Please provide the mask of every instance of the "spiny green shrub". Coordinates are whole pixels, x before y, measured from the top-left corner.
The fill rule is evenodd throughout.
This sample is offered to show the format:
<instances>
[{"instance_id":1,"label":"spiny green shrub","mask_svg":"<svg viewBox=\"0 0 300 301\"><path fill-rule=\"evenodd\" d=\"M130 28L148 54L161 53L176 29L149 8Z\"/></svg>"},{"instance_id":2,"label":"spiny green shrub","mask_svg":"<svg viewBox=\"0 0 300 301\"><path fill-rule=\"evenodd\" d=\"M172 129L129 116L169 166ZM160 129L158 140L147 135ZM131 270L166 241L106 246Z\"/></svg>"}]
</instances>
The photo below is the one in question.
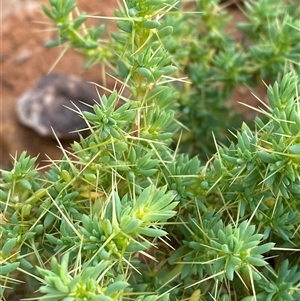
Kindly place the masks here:
<instances>
[{"instance_id":1,"label":"spiny green shrub","mask_svg":"<svg viewBox=\"0 0 300 301\"><path fill-rule=\"evenodd\" d=\"M173 82L178 92L175 102L179 105L177 119L189 130L175 136L176 139L181 139L180 150L195 155L205 160L215 151L215 145L210 133L214 132L219 143L227 143L228 129L233 130L239 126L242 121L238 112L226 104L226 100L230 98L235 88L239 86L260 86L263 81L272 83L278 79L278 75L293 70L299 75L300 69L299 65L300 55L299 29L300 8L296 0L254 0L243 1L244 6L239 7L245 16L245 21L235 24L244 38L237 40L226 27L232 18L230 11L225 10L226 2L220 5L220 0L198 0L188 2L193 4L193 11L188 7L188 12L184 11L184 1L177 1L170 5L165 1L146 1L145 5L151 6L156 5L157 10L168 4L168 13L156 19L163 23L164 31L152 20L144 26L152 27L152 35L156 29L160 29L159 36L165 50L169 53L175 66L179 68L179 72L173 74L176 78L181 77L181 81ZM126 67L117 62L122 54L123 48L128 42L123 33L132 31L137 35L142 29L137 29L136 24L145 21L139 10L139 3L129 1L123 6L129 9L116 13L117 23L123 34L113 32L110 40L104 39L98 39L105 34L104 23L96 28L92 27L87 30L81 24L88 18L83 14L78 16L75 20L69 18L68 14L76 5L72 1L67 5L61 4L64 9L51 10L45 9L46 14L56 23L59 30L59 38L47 44L50 46L67 43L68 47L75 49L87 57L86 68L94 64L102 62L111 67L119 66L118 74L124 76L123 81L127 76ZM156 65L155 61L160 57L156 53L156 60L147 63L151 71ZM148 44L154 42L154 38L150 37L144 42ZM129 20L123 20L128 17L134 20L135 25Z\"/></svg>"},{"instance_id":2,"label":"spiny green shrub","mask_svg":"<svg viewBox=\"0 0 300 301\"><path fill-rule=\"evenodd\" d=\"M59 28L59 38L50 45L68 43L88 57L87 65L109 60L112 73L124 84L121 89L101 98L93 107L93 112L78 112L86 122L90 135L72 144L70 150L62 148L62 159L51 162L48 171L42 172L35 165L36 158L29 158L25 151L15 161L12 171L2 170L0 182L1 236L1 298L10 300L20 281L28 282L29 300L97 300L101 301L124 300L148 301L203 300L300 300L299 246L300 242L300 109L299 100L300 80L296 63L283 58L279 70L270 63L252 73L242 69L248 64L257 65L249 54L241 62L233 49L225 47L207 61L196 52L209 50L196 39L190 39L196 31L188 22L205 24L203 36L211 43L226 43L209 23L213 19L223 28L223 21L211 16L211 8L218 10L217 1L196 1L203 14L184 14L177 1L138 0L126 1L116 14L118 31L111 33L112 39L104 43L98 39L104 31L104 27L81 29L87 17L83 15L70 18L77 4L72 0L50 0L50 6L43 9ZM203 107L197 100L214 99L200 92L209 90L227 94L240 81L233 77L231 82L214 75L218 81L213 82L204 74L211 66L211 72L225 72L227 68L237 69L253 80L259 72L268 79L278 75L279 80L267 87L269 103L257 110L264 116L255 118L253 130L245 123L231 134L236 138L228 145L220 144L211 136L218 151L204 163L182 150L180 140L175 140L182 127L183 103L194 114ZM242 26L254 40L268 30L257 19L249 17L249 23ZM208 64L198 75L209 81L202 87L198 79L194 81L189 69L201 62ZM193 84L188 91L178 83L184 74L192 78ZM226 56L234 58L230 65L227 58L218 70L211 64ZM245 5L249 14L261 8L252 1ZM280 20L278 1L271 1L278 10L274 18L274 24ZM299 29L290 18L287 24L293 32ZM187 40L180 55L180 35ZM296 58L295 37L289 47ZM197 126L193 118L188 118L190 129ZM125 88L129 91L126 98L122 92ZM219 105L224 98L215 97ZM217 45L208 44L214 52Z\"/></svg>"}]
</instances>

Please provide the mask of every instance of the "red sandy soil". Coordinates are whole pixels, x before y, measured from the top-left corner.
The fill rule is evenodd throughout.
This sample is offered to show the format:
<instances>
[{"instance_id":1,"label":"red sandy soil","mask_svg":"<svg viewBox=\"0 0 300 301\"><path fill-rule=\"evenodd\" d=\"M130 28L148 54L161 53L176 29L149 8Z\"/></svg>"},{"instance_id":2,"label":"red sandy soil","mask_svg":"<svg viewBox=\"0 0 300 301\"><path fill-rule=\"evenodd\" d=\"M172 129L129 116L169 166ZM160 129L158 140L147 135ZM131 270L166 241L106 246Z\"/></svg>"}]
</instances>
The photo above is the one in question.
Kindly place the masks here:
<instances>
[{"instance_id":1,"label":"red sandy soil","mask_svg":"<svg viewBox=\"0 0 300 301\"><path fill-rule=\"evenodd\" d=\"M20 154L23 150L27 150L28 154L35 156L39 155L39 161L41 162L47 158L46 154L55 159L60 158L62 152L58 149L56 140L43 138L31 130L18 123L15 109L18 97L28 89L34 86L42 76L47 74L50 70L67 74L75 74L94 82L103 84L100 66L95 66L87 71L83 71L84 59L82 56L71 50L66 53L53 69L52 68L61 52L59 47L49 49L44 47L44 43L55 38L56 34L50 20L43 13L41 9L41 3L48 4L45 0L32 1L21 0L25 3L17 3L18 1L10 0L2 4L1 45L0 54L1 74L0 107L0 166L4 167L12 160L9 154L15 155L16 153ZM82 0L77 1L80 10L82 11L104 15L113 15L113 10L117 7L116 0L105 1L105 5L103 5L103 1L93 0L86 1ZM71 142L67 141L63 144L66 146Z\"/></svg>"}]
</instances>

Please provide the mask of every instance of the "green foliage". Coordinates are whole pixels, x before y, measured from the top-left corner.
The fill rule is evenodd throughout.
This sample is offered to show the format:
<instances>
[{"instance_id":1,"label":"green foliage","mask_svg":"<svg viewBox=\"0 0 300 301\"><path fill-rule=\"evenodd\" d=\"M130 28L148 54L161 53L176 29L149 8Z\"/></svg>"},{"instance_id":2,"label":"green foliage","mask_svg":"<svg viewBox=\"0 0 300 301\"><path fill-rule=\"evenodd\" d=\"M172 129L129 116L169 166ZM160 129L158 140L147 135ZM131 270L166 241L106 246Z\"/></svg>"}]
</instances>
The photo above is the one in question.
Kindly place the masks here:
<instances>
[{"instance_id":1,"label":"green foliage","mask_svg":"<svg viewBox=\"0 0 300 301\"><path fill-rule=\"evenodd\" d=\"M282 1L250 1L244 4L248 22L238 26L249 35L252 46L237 45L224 29L228 13L220 9L219 1L197 1L196 6L202 14L184 12L177 1L138 0L126 1L116 14L117 29L105 43L99 39L104 27L82 29L87 15L72 16L76 6L75 1L50 0L50 7L42 7L59 29L58 43L65 43L87 56L87 66L110 58L109 66L123 85L120 90L101 97L91 112L78 112L87 123L91 135L73 143L70 150L62 149L62 159L51 163L47 171L40 171L35 165L35 158L29 158L25 151L16 159L12 171L1 170L0 186L1 298L9 301L21 275L31 285L31 300L98 300L102 301L123 300L149 301L202 300L298 300L300 279L299 263L300 221L300 107L299 102L300 80L296 63L299 58L297 39L296 5L290 1L282 8ZM262 116L254 120L252 129L245 123L237 130L232 130L233 139L227 144L221 144L224 126L213 122L226 120L225 100L237 84L254 85L262 75L266 81L279 79L267 88L269 104L258 110ZM203 164L195 154L202 156L205 148L210 158ZM208 140L204 137L212 129L217 131ZM217 153L210 155L211 145L217 146ZM182 124L192 131L188 137ZM181 76L187 76L191 83L185 83ZM280 37L287 29L290 37ZM126 98L122 92L125 87L129 91ZM266 47L271 40L273 47ZM189 153L182 152L192 147Z\"/></svg>"},{"instance_id":2,"label":"green foliage","mask_svg":"<svg viewBox=\"0 0 300 301\"><path fill-rule=\"evenodd\" d=\"M84 300L107 301L112 300L119 297L121 293L129 284L124 281L122 281L120 277L111 281L104 281L103 274L107 272L110 267L110 261L104 261L97 265L84 268L80 267L76 269L75 276L73 277L69 275L69 257L67 252L62 258L61 264L58 263L55 257L52 258L51 263L51 267L52 271L44 269L38 268L39 273L44 277L45 285L40 288L40 291L46 295L44 299L53 301L58 299L63 300Z\"/></svg>"},{"instance_id":3,"label":"green foliage","mask_svg":"<svg viewBox=\"0 0 300 301\"><path fill-rule=\"evenodd\" d=\"M181 115L179 120L191 131L183 134L181 146L182 150L197 155L205 159L213 153L215 149L214 142L211 138L211 132L214 132L219 143L226 143L228 134L227 130L237 128L241 121L236 112L225 104L225 100L230 98L235 88L239 86L256 86L261 84L262 80L272 82L289 70L295 70L299 73L300 48L299 39L299 22L300 10L295 1L284 1L272 0L261 0L245 1L245 8L241 8L245 12L246 21L235 25L246 35L240 40L235 39L225 27L233 17L219 5L220 1L198 0L195 4L199 14L195 13L190 14L181 12L176 14L166 14L166 24L175 27L172 36L164 43L166 48L172 53L177 66L187 75L191 85L187 85L181 91L179 99Z\"/></svg>"}]
</instances>

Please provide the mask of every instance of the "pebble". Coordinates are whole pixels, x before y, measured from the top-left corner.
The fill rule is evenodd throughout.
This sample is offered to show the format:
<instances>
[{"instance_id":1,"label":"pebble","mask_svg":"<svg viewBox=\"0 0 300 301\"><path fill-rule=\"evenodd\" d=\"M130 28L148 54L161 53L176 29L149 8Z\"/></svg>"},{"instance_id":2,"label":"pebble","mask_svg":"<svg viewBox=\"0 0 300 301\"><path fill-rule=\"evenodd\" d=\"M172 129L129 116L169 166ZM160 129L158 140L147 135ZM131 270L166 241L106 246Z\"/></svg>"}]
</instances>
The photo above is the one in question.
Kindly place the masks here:
<instances>
[{"instance_id":1,"label":"pebble","mask_svg":"<svg viewBox=\"0 0 300 301\"><path fill-rule=\"evenodd\" d=\"M86 129L87 125L80 115L76 106L81 110L92 112L91 106L95 104L98 97L95 86L76 76L69 76L59 73L52 73L45 76L38 82L36 86L23 94L17 101L17 113L20 123L32 129L42 136L54 138L53 129L58 138L63 139L72 139L78 137L78 133L73 131Z\"/></svg>"}]
</instances>

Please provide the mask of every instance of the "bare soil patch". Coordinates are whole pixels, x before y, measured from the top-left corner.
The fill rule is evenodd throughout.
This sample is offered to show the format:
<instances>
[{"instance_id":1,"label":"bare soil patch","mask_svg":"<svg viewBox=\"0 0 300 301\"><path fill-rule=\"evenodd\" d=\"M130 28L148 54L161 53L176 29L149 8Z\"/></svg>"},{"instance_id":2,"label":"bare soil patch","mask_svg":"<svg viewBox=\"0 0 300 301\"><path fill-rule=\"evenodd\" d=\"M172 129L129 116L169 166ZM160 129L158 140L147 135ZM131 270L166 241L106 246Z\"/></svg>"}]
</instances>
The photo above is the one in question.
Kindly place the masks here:
<instances>
[{"instance_id":1,"label":"bare soil patch","mask_svg":"<svg viewBox=\"0 0 300 301\"><path fill-rule=\"evenodd\" d=\"M76 52L69 50L59 61L54 68L52 68L62 51L59 47L48 49L44 47L45 42L54 39L56 35L54 28L49 20L42 12L41 5L44 2L47 6L48 1L44 0L19 1L9 0L2 4L3 12L2 16L1 33L0 66L1 73L0 108L0 166L5 167L11 160L10 154L14 155L25 150L32 156L39 156L39 162L43 165L47 159L47 155L54 159L60 158L61 152L57 146L57 141L41 137L33 131L20 124L17 119L16 112L16 102L19 96L38 82L42 76L46 75L50 70L54 72L61 72L68 75L72 74L78 75L90 81L103 84L100 66L96 66L86 71L83 70L84 58ZM117 5L115 0L106 1L105 6L102 1L92 0L88 1L78 0L78 5L80 10L93 14L98 13L102 15L112 15ZM65 141L63 145L67 146L71 141Z\"/></svg>"}]
</instances>

